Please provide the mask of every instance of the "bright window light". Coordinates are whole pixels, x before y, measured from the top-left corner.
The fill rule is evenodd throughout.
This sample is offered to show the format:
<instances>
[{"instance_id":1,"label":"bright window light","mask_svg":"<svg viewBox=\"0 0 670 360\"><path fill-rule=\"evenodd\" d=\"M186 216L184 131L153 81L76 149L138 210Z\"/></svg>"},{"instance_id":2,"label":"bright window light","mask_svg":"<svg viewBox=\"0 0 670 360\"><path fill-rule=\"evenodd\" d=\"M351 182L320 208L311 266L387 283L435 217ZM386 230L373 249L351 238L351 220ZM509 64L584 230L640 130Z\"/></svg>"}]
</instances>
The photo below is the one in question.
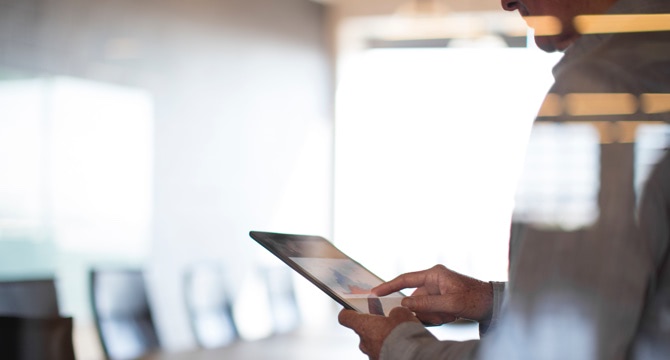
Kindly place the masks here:
<instances>
[{"instance_id":1,"label":"bright window light","mask_svg":"<svg viewBox=\"0 0 670 360\"><path fill-rule=\"evenodd\" d=\"M523 48L477 48L473 49L376 49L362 53L344 69L337 96L335 192L335 242L343 249L384 278L389 279L403 272L420 270L441 263L457 271L486 280L505 280L507 276L508 237L515 192L533 119L552 80L551 69L561 56Z\"/></svg>"}]
</instances>

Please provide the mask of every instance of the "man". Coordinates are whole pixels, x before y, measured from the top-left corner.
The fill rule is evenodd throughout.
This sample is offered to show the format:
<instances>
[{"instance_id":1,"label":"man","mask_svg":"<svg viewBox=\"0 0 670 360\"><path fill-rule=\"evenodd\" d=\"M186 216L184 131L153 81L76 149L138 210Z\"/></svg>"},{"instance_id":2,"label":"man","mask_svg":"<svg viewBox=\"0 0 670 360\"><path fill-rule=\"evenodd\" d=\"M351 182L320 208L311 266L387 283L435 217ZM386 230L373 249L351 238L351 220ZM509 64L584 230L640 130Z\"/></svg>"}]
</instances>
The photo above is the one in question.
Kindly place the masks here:
<instances>
[{"instance_id":1,"label":"man","mask_svg":"<svg viewBox=\"0 0 670 360\"><path fill-rule=\"evenodd\" d=\"M354 330L361 338L360 349L372 359L467 359L471 358L522 359L670 359L670 155L666 153L649 178L639 210L633 180L635 131L641 123L670 121L670 32L666 29L631 30L630 26L648 25L653 21L669 24L670 0L502 0L503 10L518 11L523 17L552 16L561 24L561 32L536 36L535 41L545 51L564 51L565 55L554 70L555 82L537 118L537 122L582 123L591 125L599 131L601 158L597 221L579 229L567 230L526 225L523 232L513 231L510 247L509 284L483 282L454 272L443 266L403 275L372 290L373 294L381 296L406 288L417 289L386 317L360 314L344 309L338 318L341 324ZM420 323L444 324L459 318L480 322L481 341L438 341ZM604 15L627 27L621 33L611 29L581 33L594 18L581 15ZM509 94L511 104L515 101L514 94ZM621 15L646 14L640 17Z\"/></svg>"}]
</instances>

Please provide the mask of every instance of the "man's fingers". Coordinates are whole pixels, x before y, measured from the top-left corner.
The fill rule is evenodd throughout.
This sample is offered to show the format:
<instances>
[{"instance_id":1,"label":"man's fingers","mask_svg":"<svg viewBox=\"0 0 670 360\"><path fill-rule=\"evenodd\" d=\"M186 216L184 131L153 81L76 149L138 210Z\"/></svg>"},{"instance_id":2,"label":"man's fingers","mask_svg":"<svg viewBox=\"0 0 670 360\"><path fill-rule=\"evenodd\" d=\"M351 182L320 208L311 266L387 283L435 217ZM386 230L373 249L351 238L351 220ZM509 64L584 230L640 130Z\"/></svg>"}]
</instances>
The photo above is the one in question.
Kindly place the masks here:
<instances>
[{"instance_id":1,"label":"man's fingers","mask_svg":"<svg viewBox=\"0 0 670 360\"><path fill-rule=\"evenodd\" d=\"M402 318L413 317L413 313L409 310L407 308L399 307L395 307L397 308L393 308L389 314L389 317L394 318Z\"/></svg>"},{"instance_id":2,"label":"man's fingers","mask_svg":"<svg viewBox=\"0 0 670 360\"><path fill-rule=\"evenodd\" d=\"M421 286L425 283L426 273L427 270L423 270L425 271L414 272L403 274L397 277L392 280L377 286L370 291L377 296L385 296L397 291L408 288L416 288Z\"/></svg>"},{"instance_id":3,"label":"man's fingers","mask_svg":"<svg viewBox=\"0 0 670 360\"><path fill-rule=\"evenodd\" d=\"M430 325L440 325L453 322L457 319L457 317L444 313L416 313L416 317L425 324Z\"/></svg>"},{"instance_id":4,"label":"man's fingers","mask_svg":"<svg viewBox=\"0 0 670 360\"><path fill-rule=\"evenodd\" d=\"M402 322L411 321L419 321L416 317L413 312L406 308L402 307L397 307L392 309L388 316L397 324Z\"/></svg>"},{"instance_id":5,"label":"man's fingers","mask_svg":"<svg viewBox=\"0 0 670 360\"><path fill-rule=\"evenodd\" d=\"M353 310L344 309L339 313L338 318L338 320L340 324L348 328L352 328L355 324L359 322L359 318L361 315L357 313L357 312Z\"/></svg>"},{"instance_id":6,"label":"man's fingers","mask_svg":"<svg viewBox=\"0 0 670 360\"><path fill-rule=\"evenodd\" d=\"M448 297L437 295L429 295L425 296L413 296L404 298L401 303L403 307L405 307L415 312L428 313L447 313L457 315L463 309L456 308L452 301L450 301Z\"/></svg>"},{"instance_id":7,"label":"man's fingers","mask_svg":"<svg viewBox=\"0 0 670 360\"><path fill-rule=\"evenodd\" d=\"M435 325L440 325L444 322L442 322L442 318L439 314L435 313L422 313L418 312L417 314L416 312L416 317L421 321L426 324Z\"/></svg>"}]
</instances>

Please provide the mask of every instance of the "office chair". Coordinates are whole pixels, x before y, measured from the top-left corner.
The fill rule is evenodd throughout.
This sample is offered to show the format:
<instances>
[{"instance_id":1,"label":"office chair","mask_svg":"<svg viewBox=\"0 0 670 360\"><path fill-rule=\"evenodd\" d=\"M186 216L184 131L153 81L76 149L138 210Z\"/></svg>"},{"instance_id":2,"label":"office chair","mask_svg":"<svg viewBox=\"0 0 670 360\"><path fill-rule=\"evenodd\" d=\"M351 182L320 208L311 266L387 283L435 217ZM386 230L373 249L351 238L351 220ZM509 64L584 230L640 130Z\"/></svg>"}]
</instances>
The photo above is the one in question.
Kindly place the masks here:
<instances>
[{"instance_id":1,"label":"office chair","mask_svg":"<svg viewBox=\"0 0 670 360\"><path fill-rule=\"evenodd\" d=\"M91 303L96 325L106 359L112 360L133 359L160 348L159 342L146 292L145 283L142 270L124 269L92 269L89 274Z\"/></svg>"},{"instance_id":2,"label":"office chair","mask_svg":"<svg viewBox=\"0 0 670 360\"><path fill-rule=\"evenodd\" d=\"M60 317L55 281L52 277L43 279L0 281L0 351L1 357L16 360L74 360L74 350L72 338L73 322L72 317Z\"/></svg>"},{"instance_id":3,"label":"office chair","mask_svg":"<svg viewBox=\"0 0 670 360\"><path fill-rule=\"evenodd\" d=\"M196 340L202 348L212 348L226 346L237 340L239 336L232 312L232 303L226 285L223 267L216 263L199 263L191 266L186 270L184 278L184 295L192 330Z\"/></svg>"},{"instance_id":4,"label":"office chair","mask_svg":"<svg viewBox=\"0 0 670 360\"><path fill-rule=\"evenodd\" d=\"M276 334L286 333L298 327L301 321L293 283L292 272L289 268L283 267L266 267L261 269L263 279L268 291L268 295L273 325L273 333Z\"/></svg>"},{"instance_id":5,"label":"office chair","mask_svg":"<svg viewBox=\"0 0 670 360\"><path fill-rule=\"evenodd\" d=\"M55 317L59 316L59 308L54 278L46 278L44 279L4 281L0 281L0 315L7 315L31 317Z\"/></svg>"},{"instance_id":6,"label":"office chair","mask_svg":"<svg viewBox=\"0 0 670 360\"><path fill-rule=\"evenodd\" d=\"M72 317L27 317L4 315L0 315L0 355L3 359L22 360L75 360L74 348L72 339L73 321Z\"/></svg>"}]
</instances>

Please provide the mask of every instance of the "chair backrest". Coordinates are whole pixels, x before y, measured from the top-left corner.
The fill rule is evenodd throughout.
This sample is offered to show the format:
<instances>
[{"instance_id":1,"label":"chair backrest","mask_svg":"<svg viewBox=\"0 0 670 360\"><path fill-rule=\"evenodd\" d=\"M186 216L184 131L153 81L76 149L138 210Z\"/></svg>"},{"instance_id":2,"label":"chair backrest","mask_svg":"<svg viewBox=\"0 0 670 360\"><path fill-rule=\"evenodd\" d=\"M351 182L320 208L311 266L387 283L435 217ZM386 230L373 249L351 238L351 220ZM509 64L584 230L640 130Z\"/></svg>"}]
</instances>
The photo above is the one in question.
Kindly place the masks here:
<instances>
[{"instance_id":1,"label":"chair backrest","mask_svg":"<svg viewBox=\"0 0 670 360\"><path fill-rule=\"evenodd\" d=\"M271 314L273 325L273 333L277 334L287 332L293 330L300 325L301 319L293 282L293 273L288 267L266 267L261 270L265 284L267 288Z\"/></svg>"},{"instance_id":2,"label":"chair backrest","mask_svg":"<svg viewBox=\"0 0 670 360\"><path fill-rule=\"evenodd\" d=\"M59 311L55 281L51 278L46 279L6 281L0 281L0 315L8 315L30 317L58 317Z\"/></svg>"},{"instance_id":3,"label":"chair backrest","mask_svg":"<svg viewBox=\"0 0 670 360\"><path fill-rule=\"evenodd\" d=\"M146 292L146 287L142 270L132 269L92 269L90 273L90 285L92 308L103 350L107 359L115 360L136 358L160 348L160 344L158 338Z\"/></svg>"},{"instance_id":4,"label":"chair backrest","mask_svg":"<svg viewBox=\"0 0 670 360\"><path fill-rule=\"evenodd\" d=\"M75 356L72 338L73 322L71 317L46 317L42 318L11 316L0 315L0 354L3 359L22 360L74 360Z\"/></svg>"},{"instance_id":5,"label":"chair backrest","mask_svg":"<svg viewBox=\"0 0 670 360\"><path fill-rule=\"evenodd\" d=\"M200 263L190 266L186 271L184 277L184 295L192 330L196 340L201 347L208 348L227 346L240 338L233 318L232 303L228 290L223 267L217 263Z\"/></svg>"},{"instance_id":6,"label":"chair backrest","mask_svg":"<svg viewBox=\"0 0 670 360\"><path fill-rule=\"evenodd\" d=\"M73 323L71 318L60 318L55 281L52 277L43 279L0 281L0 353L0 357L9 359L22 360L40 359L47 360L74 360L74 352L72 338Z\"/></svg>"}]
</instances>

